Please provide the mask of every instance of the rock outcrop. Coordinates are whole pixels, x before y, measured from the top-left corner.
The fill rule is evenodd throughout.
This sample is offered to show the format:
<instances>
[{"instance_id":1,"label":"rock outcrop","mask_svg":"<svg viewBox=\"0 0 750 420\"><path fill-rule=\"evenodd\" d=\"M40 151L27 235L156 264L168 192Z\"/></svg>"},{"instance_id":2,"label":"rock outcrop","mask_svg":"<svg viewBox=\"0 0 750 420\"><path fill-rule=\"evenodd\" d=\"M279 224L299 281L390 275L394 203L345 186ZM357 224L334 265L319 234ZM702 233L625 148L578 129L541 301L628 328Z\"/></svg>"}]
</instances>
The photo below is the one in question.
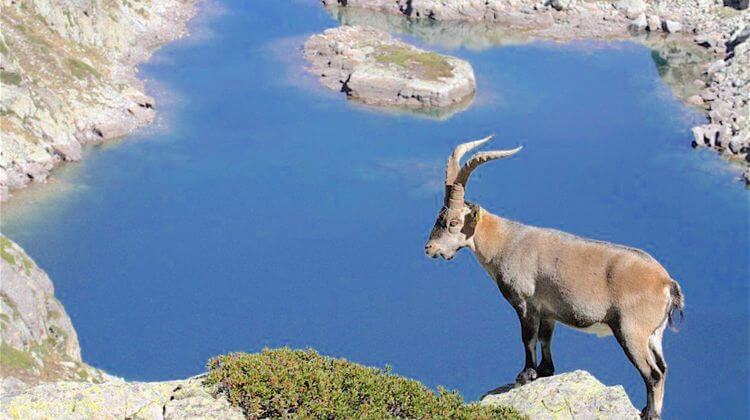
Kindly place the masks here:
<instances>
[{"instance_id":1,"label":"rock outcrop","mask_svg":"<svg viewBox=\"0 0 750 420\"><path fill-rule=\"evenodd\" d=\"M506 41L509 33L518 34L513 37L516 41L540 38L562 41L577 39L630 39L652 45L656 43L654 38L645 35L665 36L676 33L705 49L708 56L698 77L688 82L699 88L699 93L681 98L689 104L705 109L709 122L694 129L693 145L713 148L730 160L743 167L745 182L750 183L750 54L747 40L750 29L750 13L747 9L747 2L703 0L666 0L658 2L639 0L592 1L586 0L408 0L320 0L341 20L353 24L361 24L368 20L355 13L342 13L341 9L374 11L393 16L404 16L410 21L421 20L444 23L441 27L424 29L424 33L430 36L450 37L443 30L473 35L482 43L492 42L496 38Z\"/></svg>"},{"instance_id":2,"label":"rock outcrop","mask_svg":"<svg viewBox=\"0 0 750 420\"><path fill-rule=\"evenodd\" d=\"M65 310L61 304L54 296L53 285L49 278L20 247L5 237L0 235L0 323L0 387L4 393L42 382L62 380L77 380L99 382L105 379L106 375L82 362L77 335Z\"/></svg>"},{"instance_id":3,"label":"rock outcrop","mask_svg":"<svg viewBox=\"0 0 750 420\"><path fill-rule=\"evenodd\" d=\"M245 419L239 408L233 407L223 397L214 397L212 391L204 386L201 376L184 380L146 383L116 380L98 384L81 382L59 382L40 385L25 391L0 397L0 418L15 419L131 419L135 420L190 419L219 419L236 420Z\"/></svg>"},{"instance_id":4,"label":"rock outcrop","mask_svg":"<svg viewBox=\"0 0 750 420\"><path fill-rule=\"evenodd\" d=\"M185 33L185 23L192 16L194 0L87 2L76 2L65 0L38 0L24 1L2 0L0 44L0 122L3 132L0 138L0 199L7 200L12 190L22 188L30 182L44 182L52 168L63 161L76 161L82 158L82 146L122 136L154 120L154 100L145 94L143 84L135 78L135 65L147 59L154 48Z\"/></svg>"},{"instance_id":5,"label":"rock outcrop","mask_svg":"<svg viewBox=\"0 0 750 420\"><path fill-rule=\"evenodd\" d=\"M349 98L373 105L428 109L454 107L473 99L476 87L474 73L469 63L460 59L422 50L391 37L388 33L371 27L357 26L342 26L308 38L304 48L304 55L310 64L310 71L320 77L322 83L329 88L346 93Z\"/></svg>"},{"instance_id":6,"label":"rock outcrop","mask_svg":"<svg viewBox=\"0 0 750 420\"><path fill-rule=\"evenodd\" d=\"M605 386L589 373L581 370L539 379L526 385L515 387L511 385L497 389L482 398L481 405L502 405L511 406L535 420L552 419L631 419L636 420L640 419L640 412L632 404L628 398L622 386Z\"/></svg>"}]
</instances>

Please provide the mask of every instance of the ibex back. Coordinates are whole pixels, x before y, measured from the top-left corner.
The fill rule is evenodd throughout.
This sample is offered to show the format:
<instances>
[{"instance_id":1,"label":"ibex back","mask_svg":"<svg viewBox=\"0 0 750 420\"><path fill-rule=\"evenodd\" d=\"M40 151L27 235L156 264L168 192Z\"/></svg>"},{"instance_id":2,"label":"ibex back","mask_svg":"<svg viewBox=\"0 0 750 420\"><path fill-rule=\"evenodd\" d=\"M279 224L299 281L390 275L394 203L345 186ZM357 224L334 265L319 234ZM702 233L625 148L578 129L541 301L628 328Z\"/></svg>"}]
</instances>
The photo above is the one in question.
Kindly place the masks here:
<instances>
[{"instance_id":1,"label":"ibex back","mask_svg":"<svg viewBox=\"0 0 750 420\"><path fill-rule=\"evenodd\" d=\"M503 295L517 312L520 321L526 364L515 380L521 384L555 373L551 352L551 340L556 322L600 335L614 335L627 356L642 376L647 389L647 404L641 413L644 419L659 419L662 407L667 366L662 352L662 335L675 310L682 313L684 302L679 285L655 259L645 252L634 248L582 238L559 231L528 226L493 215L477 205L464 200L464 192L471 172L484 162L511 156L522 149L476 153L462 167L459 162L464 154L488 141L488 138L459 145L449 157L446 172L445 200L425 248L426 255L451 260L460 248L470 248L480 263L496 283ZM541 361L537 363L537 341L541 342Z\"/></svg>"}]
</instances>

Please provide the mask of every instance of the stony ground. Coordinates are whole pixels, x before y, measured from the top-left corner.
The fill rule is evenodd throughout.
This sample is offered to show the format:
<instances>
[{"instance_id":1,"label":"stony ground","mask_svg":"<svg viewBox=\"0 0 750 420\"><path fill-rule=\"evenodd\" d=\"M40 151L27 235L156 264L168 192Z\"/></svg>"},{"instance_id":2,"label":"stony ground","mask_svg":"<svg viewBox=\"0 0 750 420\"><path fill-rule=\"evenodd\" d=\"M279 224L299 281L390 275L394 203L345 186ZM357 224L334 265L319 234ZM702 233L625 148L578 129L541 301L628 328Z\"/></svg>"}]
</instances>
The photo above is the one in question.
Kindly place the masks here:
<instances>
[{"instance_id":1,"label":"stony ground","mask_svg":"<svg viewBox=\"0 0 750 420\"><path fill-rule=\"evenodd\" d=\"M24 1L2 0L0 44L0 121L3 130L0 139L0 200L6 200L12 191L23 187L32 182L44 182L52 168L62 161L75 161L81 159L83 145L123 136L135 129L151 122L154 117L154 101L144 93L143 84L135 78L135 64L147 59L154 48L185 33L185 23L192 16L194 0L138 1L120 0L80 4L66 0L38 0Z\"/></svg>"},{"instance_id":2,"label":"stony ground","mask_svg":"<svg viewBox=\"0 0 750 420\"><path fill-rule=\"evenodd\" d=\"M330 29L321 34L311 36L304 45L304 56L310 64L309 71L320 77L322 83L332 89L346 93L348 97L368 104L429 109L454 107L472 100L476 87L473 70L468 62L456 58L422 50L395 39L385 32L371 27L355 26L344 26Z\"/></svg>"},{"instance_id":3,"label":"stony ground","mask_svg":"<svg viewBox=\"0 0 750 420\"><path fill-rule=\"evenodd\" d=\"M694 127L692 144L697 147L710 147L741 167L746 183L750 184L750 45L747 41L750 32L750 13L747 9L747 2L729 0L730 6L724 6L724 0L663 0L658 2L641 0L469 0L321 0L328 8L365 9L417 19L450 23L449 28L456 32L473 33L476 39L491 43L495 39L502 39L502 43L511 41L524 42L531 38L540 38L564 41L575 39L631 39L655 46L656 39L642 34L687 38L707 53L701 72L681 86L669 85L678 91L696 90L695 94L687 97L677 96L690 104L705 109L709 123ZM444 33L433 32L432 36L449 36Z\"/></svg>"}]
</instances>

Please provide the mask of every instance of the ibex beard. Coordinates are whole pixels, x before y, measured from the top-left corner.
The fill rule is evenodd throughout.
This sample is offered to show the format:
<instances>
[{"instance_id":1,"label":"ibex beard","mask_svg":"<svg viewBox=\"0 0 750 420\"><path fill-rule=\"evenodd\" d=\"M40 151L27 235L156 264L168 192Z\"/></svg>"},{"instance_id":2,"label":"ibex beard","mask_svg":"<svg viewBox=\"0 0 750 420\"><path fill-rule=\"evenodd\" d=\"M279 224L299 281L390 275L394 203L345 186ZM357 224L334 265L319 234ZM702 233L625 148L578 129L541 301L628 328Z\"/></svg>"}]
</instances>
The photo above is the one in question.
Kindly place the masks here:
<instances>
[{"instance_id":1,"label":"ibex beard","mask_svg":"<svg viewBox=\"0 0 750 420\"><path fill-rule=\"evenodd\" d=\"M462 248L470 249L517 313L520 321L522 341L525 353L525 365L516 378L517 383L523 384L555 373L550 344L556 322L599 335L614 335L630 361L639 372L646 386L647 404L640 414L645 419L658 419L661 414L667 368L662 349L663 334L675 311L682 314L684 301L680 286L654 258L639 249L583 238L555 230L528 226L491 214L478 205L464 200L464 194L469 177L474 169L487 161L513 156L522 148L475 153L462 167L460 161L464 154L490 140L492 136L458 145L449 157L446 170L444 205L440 211L425 248L427 256L449 260ZM541 361L537 363L537 341L541 342Z\"/></svg>"}]
</instances>

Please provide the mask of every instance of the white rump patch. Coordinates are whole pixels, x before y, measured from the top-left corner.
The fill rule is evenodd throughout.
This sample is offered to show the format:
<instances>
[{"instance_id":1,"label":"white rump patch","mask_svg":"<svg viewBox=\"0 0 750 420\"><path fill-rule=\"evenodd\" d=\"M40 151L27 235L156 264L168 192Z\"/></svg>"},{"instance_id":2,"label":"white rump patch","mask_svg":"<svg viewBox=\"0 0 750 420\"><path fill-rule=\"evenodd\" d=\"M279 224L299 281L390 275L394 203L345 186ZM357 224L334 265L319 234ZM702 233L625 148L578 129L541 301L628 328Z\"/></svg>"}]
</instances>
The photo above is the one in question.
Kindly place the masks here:
<instances>
[{"instance_id":1,"label":"white rump patch","mask_svg":"<svg viewBox=\"0 0 750 420\"><path fill-rule=\"evenodd\" d=\"M583 332L591 334L595 334L599 338L613 335L611 328L607 324L601 323L595 323L590 326L584 328L580 328L571 326L570 327Z\"/></svg>"}]
</instances>

